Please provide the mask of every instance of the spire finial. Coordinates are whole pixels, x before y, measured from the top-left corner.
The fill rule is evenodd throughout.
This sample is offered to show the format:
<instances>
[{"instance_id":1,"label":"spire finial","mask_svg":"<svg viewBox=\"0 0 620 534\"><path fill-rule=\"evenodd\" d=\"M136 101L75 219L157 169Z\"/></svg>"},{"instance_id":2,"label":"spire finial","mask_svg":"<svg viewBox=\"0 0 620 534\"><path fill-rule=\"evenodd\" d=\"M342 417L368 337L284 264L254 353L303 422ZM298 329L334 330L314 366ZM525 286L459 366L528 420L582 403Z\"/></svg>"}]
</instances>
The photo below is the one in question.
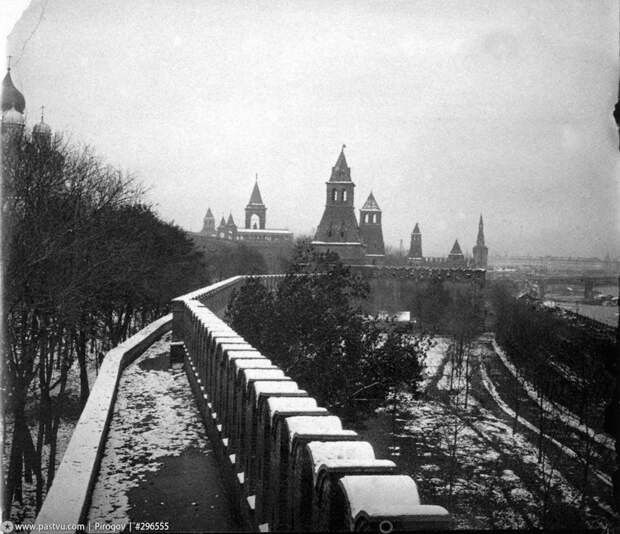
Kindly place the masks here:
<instances>
[{"instance_id":1,"label":"spire finial","mask_svg":"<svg viewBox=\"0 0 620 534\"><path fill-rule=\"evenodd\" d=\"M10 72L11 68L11 63L12 55L8 55L7 58L8 61L7 66L7 71Z\"/></svg>"},{"instance_id":2,"label":"spire finial","mask_svg":"<svg viewBox=\"0 0 620 534\"><path fill-rule=\"evenodd\" d=\"M342 151L346 148L346 144L343 143L341 151L342 149Z\"/></svg>"},{"instance_id":3,"label":"spire finial","mask_svg":"<svg viewBox=\"0 0 620 534\"><path fill-rule=\"evenodd\" d=\"M255 180L256 184L258 180L258 175L259 174L255 173Z\"/></svg>"},{"instance_id":4,"label":"spire finial","mask_svg":"<svg viewBox=\"0 0 620 534\"><path fill-rule=\"evenodd\" d=\"M44 111L45 107L43 104L41 107L41 123L45 122L44 121Z\"/></svg>"}]
</instances>

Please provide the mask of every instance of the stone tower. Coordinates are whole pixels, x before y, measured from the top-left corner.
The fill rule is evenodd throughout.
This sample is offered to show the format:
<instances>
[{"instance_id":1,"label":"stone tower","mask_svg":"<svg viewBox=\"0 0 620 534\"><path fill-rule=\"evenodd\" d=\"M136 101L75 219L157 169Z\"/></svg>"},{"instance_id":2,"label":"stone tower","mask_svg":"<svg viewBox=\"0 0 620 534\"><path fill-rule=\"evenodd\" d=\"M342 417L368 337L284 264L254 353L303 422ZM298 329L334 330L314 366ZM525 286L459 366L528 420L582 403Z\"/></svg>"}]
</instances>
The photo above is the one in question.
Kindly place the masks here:
<instances>
[{"instance_id":1,"label":"stone tower","mask_svg":"<svg viewBox=\"0 0 620 534\"><path fill-rule=\"evenodd\" d=\"M473 248L473 256L474 266L478 268L487 268L488 252L488 247L485 246L485 241L482 215L481 213L479 221L479 226L476 244Z\"/></svg>"},{"instance_id":2,"label":"stone tower","mask_svg":"<svg viewBox=\"0 0 620 534\"><path fill-rule=\"evenodd\" d=\"M415 226L411 235L411 240L410 249L408 257L409 262L412 263L423 262L422 243L422 238L421 233L419 227L419 223L416 222Z\"/></svg>"},{"instance_id":3,"label":"stone tower","mask_svg":"<svg viewBox=\"0 0 620 534\"><path fill-rule=\"evenodd\" d=\"M265 229L266 225L266 207L263 202L258 185L256 175L256 181L253 188L249 202L245 209L245 229Z\"/></svg>"},{"instance_id":4,"label":"stone tower","mask_svg":"<svg viewBox=\"0 0 620 534\"><path fill-rule=\"evenodd\" d=\"M465 260L463 253L457 239L454 244L448 256L448 263L454 266L464 266Z\"/></svg>"},{"instance_id":5,"label":"stone tower","mask_svg":"<svg viewBox=\"0 0 620 534\"><path fill-rule=\"evenodd\" d=\"M230 240L236 240L237 238L237 227L235 223L233 217L231 212L226 223L226 238Z\"/></svg>"},{"instance_id":6,"label":"stone tower","mask_svg":"<svg viewBox=\"0 0 620 534\"><path fill-rule=\"evenodd\" d=\"M366 257L367 263L374 264L382 262L385 256L385 252L382 231L382 213L372 192L360 210L360 215L359 228L362 241L366 248Z\"/></svg>"},{"instance_id":7,"label":"stone tower","mask_svg":"<svg viewBox=\"0 0 620 534\"><path fill-rule=\"evenodd\" d=\"M25 103L25 99L22 93L17 89L13 83L9 66L2 83L1 110L2 110L1 121L1 126L2 144L7 147L20 139L24 129L25 121L24 117Z\"/></svg>"},{"instance_id":8,"label":"stone tower","mask_svg":"<svg viewBox=\"0 0 620 534\"><path fill-rule=\"evenodd\" d=\"M358 263L363 261L364 251L354 209L354 184L351 179L351 172L345 157L344 146L332 170L330 178L326 183L326 205L313 242L317 252L336 252L343 261L350 263Z\"/></svg>"},{"instance_id":9,"label":"stone tower","mask_svg":"<svg viewBox=\"0 0 620 534\"><path fill-rule=\"evenodd\" d=\"M200 233L210 236L216 236L215 220L211 210L208 208L207 212L203 220L203 227Z\"/></svg>"},{"instance_id":10,"label":"stone tower","mask_svg":"<svg viewBox=\"0 0 620 534\"><path fill-rule=\"evenodd\" d=\"M226 239L227 237L227 230L226 221L224 217L223 215L217 229L217 237L221 239Z\"/></svg>"}]
</instances>

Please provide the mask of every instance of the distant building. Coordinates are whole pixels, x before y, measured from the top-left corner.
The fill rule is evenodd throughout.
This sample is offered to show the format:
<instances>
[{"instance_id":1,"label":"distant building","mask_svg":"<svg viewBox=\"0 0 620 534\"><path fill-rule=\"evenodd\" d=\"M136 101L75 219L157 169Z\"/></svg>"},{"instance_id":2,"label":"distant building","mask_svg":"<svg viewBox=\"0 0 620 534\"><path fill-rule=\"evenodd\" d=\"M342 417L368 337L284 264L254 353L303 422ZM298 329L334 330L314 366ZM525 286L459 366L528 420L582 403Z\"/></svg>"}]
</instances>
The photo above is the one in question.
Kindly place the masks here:
<instances>
[{"instance_id":1,"label":"distant building","mask_svg":"<svg viewBox=\"0 0 620 534\"><path fill-rule=\"evenodd\" d=\"M293 233L285 229L270 229L266 227L266 214L267 208L263 202L258 183L256 179L249 201L245 209L245 227L237 227L231 212L227 219L222 216L219 226L215 227L215 219L209 207L203 221L203 227L200 233L195 235L195 240L200 243L204 243L203 247L210 250L209 241L230 241L246 245L257 250L263 255L269 272L281 272L283 261L288 259L293 247Z\"/></svg>"},{"instance_id":2,"label":"distant building","mask_svg":"<svg viewBox=\"0 0 620 534\"><path fill-rule=\"evenodd\" d=\"M476 244L473 248L473 256L474 266L480 268L486 268L488 259L488 247L485 246L485 241L482 215L481 213L479 221L479 226Z\"/></svg>"},{"instance_id":3,"label":"distant building","mask_svg":"<svg viewBox=\"0 0 620 534\"><path fill-rule=\"evenodd\" d=\"M456 239L450 252L448 256L448 263L451 267L460 266L466 266L466 261L458 241L458 239Z\"/></svg>"},{"instance_id":4,"label":"distant building","mask_svg":"<svg viewBox=\"0 0 620 534\"><path fill-rule=\"evenodd\" d=\"M360 211L360 220L359 225L362 242L366 246L365 257L367 263L376 264L383 264L385 257L385 251L382 230L382 213L372 191Z\"/></svg>"},{"instance_id":5,"label":"distant building","mask_svg":"<svg viewBox=\"0 0 620 534\"><path fill-rule=\"evenodd\" d=\"M488 249L484 243L484 237L482 219L482 215L480 218L477 245L473 247L473 260L468 259L464 255L457 238L454 243L452 248L446 257L424 257L422 250L422 235L417 222L411 235L411 243L409 253L407 260L410 265L422 267L445 268L463 267L486 268L487 264Z\"/></svg>"},{"instance_id":6,"label":"distant building","mask_svg":"<svg viewBox=\"0 0 620 534\"><path fill-rule=\"evenodd\" d=\"M326 200L325 207L312 244L320 253L329 251L337 253L342 261L351 265L380 265L385 263L385 249L382 230L382 212L372 192L360 210L359 225L355 215L354 200L354 191L355 185L351 178L351 170L346 160L343 146L329 179L326 183ZM407 262L413 266L440 268L467 267L469 263L463 253L457 240L447 257L433 258L424 257L422 251L422 235L417 222L412 233ZM484 242L482 218L480 220L477 244L474 248L474 266L485 268L488 250Z\"/></svg>"},{"instance_id":7,"label":"distant building","mask_svg":"<svg viewBox=\"0 0 620 534\"><path fill-rule=\"evenodd\" d=\"M411 241L409 253L409 263L415 264L416 263L421 263L424 259L422 251L422 237L419 226L419 223L416 222L415 226L411 235Z\"/></svg>"},{"instance_id":8,"label":"distant building","mask_svg":"<svg viewBox=\"0 0 620 534\"><path fill-rule=\"evenodd\" d=\"M210 208L208 208L207 212L203 220L203 227L200 233L214 237L216 234L215 219Z\"/></svg>"},{"instance_id":9,"label":"distant building","mask_svg":"<svg viewBox=\"0 0 620 534\"><path fill-rule=\"evenodd\" d=\"M324 211L312 243L316 250L320 252L336 252L344 262L360 264L365 262L366 247L362 242L362 238L355 214L354 207L354 191L355 185L351 179L351 171L345 158L343 145L341 152L332 170L330 178L326 183L326 203Z\"/></svg>"}]
</instances>

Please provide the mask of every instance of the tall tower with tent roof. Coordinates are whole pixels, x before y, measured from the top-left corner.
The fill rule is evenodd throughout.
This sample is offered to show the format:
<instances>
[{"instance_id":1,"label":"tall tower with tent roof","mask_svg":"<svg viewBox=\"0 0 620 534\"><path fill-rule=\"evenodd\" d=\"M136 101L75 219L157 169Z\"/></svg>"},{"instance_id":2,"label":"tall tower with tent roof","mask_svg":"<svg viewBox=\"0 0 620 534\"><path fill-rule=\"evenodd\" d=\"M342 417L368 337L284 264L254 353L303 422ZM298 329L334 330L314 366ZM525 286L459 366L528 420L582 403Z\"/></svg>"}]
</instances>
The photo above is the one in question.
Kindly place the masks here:
<instances>
[{"instance_id":1,"label":"tall tower with tent roof","mask_svg":"<svg viewBox=\"0 0 620 534\"><path fill-rule=\"evenodd\" d=\"M209 236L215 236L216 234L215 219L211 210L209 207L205 216L203 220L203 227L201 233L205 234Z\"/></svg>"},{"instance_id":2,"label":"tall tower with tent roof","mask_svg":"<svg viewBox=\"0 0 620 534\"><path fill-rule=\"evenodd\" d=\"M266 211L267 209L262 199L258 184L258 178L256 174L256 178L249 202L245 209L245 229L260 229L262 230L266 228Z\"/></svg>"},{"instance_id":3,"label":"tall tower with tent roof","mask_svg":"<svg viewBox=\"0 0 620 534\"><path fill-rule=\"evenodd\" d=\"M473 248L473 256L474 266L480 268L487 268L488 252L488 247L486 247L485 242L483 222L482 214L480 215L478 232L476 244Z\"/></svg>"},{"instance_id":4,"label":"tall tower with tent roof","mask_svg":"<svg viewBox=\"0 0 620 534\"><path fill-rule=\"evenodd\" d=\"M456 239L450 252L448 256L448 263L454 266L465 266L465 260L464 255L457 239Z\"/></svg>"},{"instance_id":5,"label":"tall tower with tent roof","mask_svg":"<svg viewBox=\"0 0 620 534\"><path fill-rule=\"evenodd\" d=\"M424 258L423 259L422 244L422 237L421 232L419 227L419 223L416 222L415 226L411 235L410 249L409 252L408 259L410 263L422 262Z\"/></svg>"},{"instance_id":6,"label":"tall tower with tent roof","mask_svg":"<svg viewBox=\"0 0 620 534\"><path fill-rule=\"evenodd\" d=\"M385 251L382 230L382 213L372 191L366 201L360 210L359 228L362 241L366 248L366 262L372 264L382 263L385 258Z\"/></svg>"},{"instance_id":7,"label":"tall tower with tent roof","mask_svg":"<svg viewBox=\"0 0 620 534\"><path fill-rule=\"evenodd\" d=\"M351 179L351 170L347 163L344 152L344 144L336 163L332 168L331 176L326 183L326 204L312 244L320 253L329 251L337 253L343 261L354 262L363 262L364 248L354 209L354 191L355 185Z\"/></svg>"}]
</instances>

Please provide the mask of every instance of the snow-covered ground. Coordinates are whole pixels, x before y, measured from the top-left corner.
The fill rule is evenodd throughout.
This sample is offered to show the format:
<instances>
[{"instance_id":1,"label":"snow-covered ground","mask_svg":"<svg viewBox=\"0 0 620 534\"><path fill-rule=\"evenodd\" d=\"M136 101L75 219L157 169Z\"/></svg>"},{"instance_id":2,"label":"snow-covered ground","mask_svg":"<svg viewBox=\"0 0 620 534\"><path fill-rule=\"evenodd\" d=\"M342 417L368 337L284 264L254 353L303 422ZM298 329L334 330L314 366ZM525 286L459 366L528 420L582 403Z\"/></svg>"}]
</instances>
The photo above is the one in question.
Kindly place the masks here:
<instances>
[{"instance_id":1,"label":"snow-covered ground","mask_svg":"<svg viewBox=\"0 0 620 534\"><path fill-rule=\"evenodd\" d=\"M432 345L428 350L426 354L424 371L423 372L423 380L420 386L420 390L424 392L437 373L443 361L446 356L449 345L449 341L448 338L438 337L433 340Z\"/></svg>"},{"instance_id":2,"label":"snow-covered ground","mask_svg":"<svg viewBox=\"0 0 620 534\"><path fill-rule=\"evenodd\" d=\"M492 339L493 348L504 365L517 380L526 392L529 397L542 407L545 412L549 413L558 418L565 424L591 437L593 440L607 448L611 451L615 451L615 445L614 441L611 437L598 433L590 427L580 422L578 417L565 407L559 404L540 397L536 388L520 374L505 352L499 345L495 339Z\"/></svg>"},{"instance_id":3,"label":"snow-covered ground","mask_svg":"<svg viewBox=\"0 0 620 534\"><path fill-rule=\"evenodd\" d=\"M514 413L502 398L485 368L485 358L496 358L490 345L493 336L486 335L479 338L473 345L470 359L472 379L465 404L465 368L452 367L448 340L437 350L425 375L426 398L418 399L408 396L399 417L392 423L388 413L380 412L376 421L370 424L365 437L373 442L418 482L424 503L445 505L455 517L457 528L506 529L542 528L551 524L575 529L581 520L587 527L608 529L617 520L607 500L600 497L609 491L609 475L591 467L592 476L606 491L594 492L590 489L584 502L581 489L563 471L566 459L578 464L580 460L572 449L550 437L545 438L553 444L539 452L538 443L531 441L540 430L521 416L518 425L514 425ZM452 392L449 384L452 375Z\"/></svg>"},{"instance_id":4,"label":"snow-covered ground","mask_svg":"<svg viewBox=\"0 0 620 534\"><path fill-rule=\"evenodd\" d=\"M89 516L90 522L99 521L119 524L129 522L129 501L127 495L132 488L139 486L149 472L157 471L161 466L159 459L166 456L178 456L188 447L204 447L206 440L205 432L196 410L192 410L194 401L183 368L144 371L139 364L168 351L169 335L155 343L133 364L122 375L97 482L93 494Z\"/></svg>"}]
</instances>

